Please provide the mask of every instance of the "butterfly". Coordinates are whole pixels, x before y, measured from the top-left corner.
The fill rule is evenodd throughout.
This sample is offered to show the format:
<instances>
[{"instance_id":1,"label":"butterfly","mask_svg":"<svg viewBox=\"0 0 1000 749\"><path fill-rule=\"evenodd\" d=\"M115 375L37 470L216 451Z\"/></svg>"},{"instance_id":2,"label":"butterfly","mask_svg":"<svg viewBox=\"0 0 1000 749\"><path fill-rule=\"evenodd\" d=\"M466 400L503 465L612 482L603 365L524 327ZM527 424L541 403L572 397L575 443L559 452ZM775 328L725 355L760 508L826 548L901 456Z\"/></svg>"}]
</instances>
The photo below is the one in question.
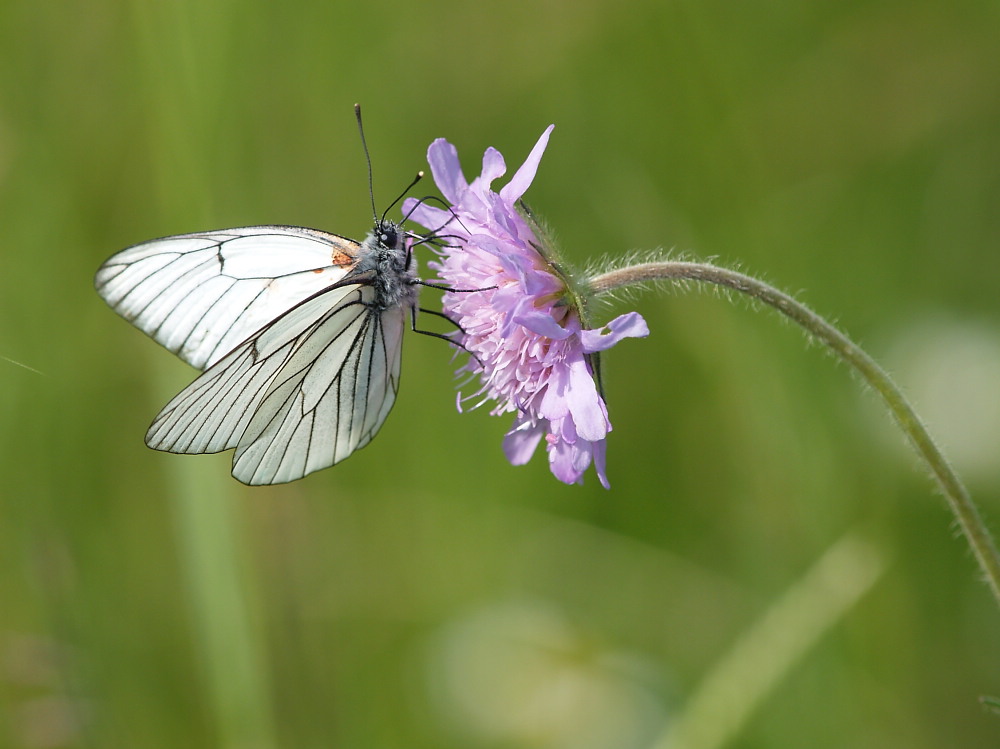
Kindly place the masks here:
<instances>
[{"instance_id":1,"label":"butterfly","mask_svg":"<svg viewBox=\"0 0 1000 749\"><path fill-rule=\"evenodd\" d=\"M141 243L117 253L101 266L94 278L97 291L117 313L203 373L166 405L152 423L144 439L151 448L177 453L213 453L235 448L232 475L249 485L286 483L339 462L372 441L393 406L399 386L402 336L407 313L415 324L420 283L403 227L382 217L362 242L320 231L292 226L258 226L173 236Z\"/></svg>"}]
</instances>

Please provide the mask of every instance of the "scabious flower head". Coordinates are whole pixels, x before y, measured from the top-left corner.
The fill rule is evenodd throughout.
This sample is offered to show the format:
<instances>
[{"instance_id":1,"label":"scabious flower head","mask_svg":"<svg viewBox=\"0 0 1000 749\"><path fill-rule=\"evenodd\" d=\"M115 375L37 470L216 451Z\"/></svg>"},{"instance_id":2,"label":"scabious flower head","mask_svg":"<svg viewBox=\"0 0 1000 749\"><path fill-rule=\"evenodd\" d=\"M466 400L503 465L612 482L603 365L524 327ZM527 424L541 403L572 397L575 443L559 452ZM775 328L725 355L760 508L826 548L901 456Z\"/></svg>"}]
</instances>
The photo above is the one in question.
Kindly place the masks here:
<instances>
[{"instance_id":1,"label":"scabious flower head","mask_svg":"<svg viewBox=\"0 0 1000 749\"><path fill-rule=\"evenodd\" d=\"M410 198L404 205L404 213L427 228L447 237L438 262L429 264L450 288L464 290L444 294L444 312L461 327L460 342L473 356L459 371L479 372L482 386L475 396L496 401L492 414L515 413L514 422L504 441L504 453L515 466L526 463L544 437L552 473L565 483L582 483L582 476L592 461L602 485L608 487L605 460L605 439L611 427L606 406L595 381L592 357L625 337L649 335L645 321L635 312L624 314L602 327L587 330L581 318L580 294L516 206L531 183L553 127L547 128L523 164L498 194L491 189L492 182L506 173L504 158L492 147L484 153L481 175L468 183L461 169L455 147L442 138L432 142L427 155L435 183L451 207L447 211Z\"/></svg>"}]
</instances>

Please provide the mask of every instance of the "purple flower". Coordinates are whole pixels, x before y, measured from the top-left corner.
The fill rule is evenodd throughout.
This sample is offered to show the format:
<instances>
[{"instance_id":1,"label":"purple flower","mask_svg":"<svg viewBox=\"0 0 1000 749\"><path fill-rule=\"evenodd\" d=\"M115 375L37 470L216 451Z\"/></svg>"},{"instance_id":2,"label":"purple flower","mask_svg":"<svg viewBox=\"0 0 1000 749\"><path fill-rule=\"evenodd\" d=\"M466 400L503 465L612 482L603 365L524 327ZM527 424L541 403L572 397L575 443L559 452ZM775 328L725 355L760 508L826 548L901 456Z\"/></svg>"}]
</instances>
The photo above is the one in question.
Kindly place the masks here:
<instances>
[{"instance_id":1,"label":"purple flower","mask_svg":"<svg viewBox=\"0 0 1000 749\"><path fill-rule=\"evenodd\" d=\"M582 476L592 460L603 487L608 488L605 466L605 439L611 428L606 406L597 388L589 355L608 349L623 338L649 335L645 320L635 312L624 314L599 329L584 329L575 290L515 205L531 184L553 126L547 128L523 164L499 193L492 191L491 183L506 172L504 158L492 147L484 153L482 173L469 184L462 172L455 147L443 139L435 140L428 149L428 159L435 182L451 208L446 211L409 198L403 211L417 222L448 237L439 262L430 264L450 288L479 291L445 293L443 309L464 331L459 340L474 356L459 371L479 372L482 386L474 396L497 401L492 414L515 413L514 422L504 441L505 455L516 466L527 462L544 436L552 474L565 483L582 483Z\"/></svg>"}]
</instances>

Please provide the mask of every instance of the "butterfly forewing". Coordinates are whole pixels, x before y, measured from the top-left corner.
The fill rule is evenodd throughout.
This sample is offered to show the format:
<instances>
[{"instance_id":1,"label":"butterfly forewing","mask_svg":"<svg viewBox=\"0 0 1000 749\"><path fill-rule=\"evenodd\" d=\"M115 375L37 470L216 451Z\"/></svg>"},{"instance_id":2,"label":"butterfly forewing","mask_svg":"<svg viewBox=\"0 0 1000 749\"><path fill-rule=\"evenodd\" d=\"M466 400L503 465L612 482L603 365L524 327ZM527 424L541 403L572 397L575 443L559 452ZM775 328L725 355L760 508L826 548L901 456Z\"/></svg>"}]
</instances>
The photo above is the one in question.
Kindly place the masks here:
<instances>
[{"instance_id":1,"label":"butterfly forewing","mask_svg":"<svg viewBox=\"0 0 1000 749\"><path fill-rule=\"evenodd\" d=\"M359 246L356 242L336 235L297 227L260 226L163 238L136 245L113 256L99 269L95 282L97 290L117 312L193 366L202 369L214 363L255 332L300 301L342 279L353 265Z\"/></svg>"}]
</instances>

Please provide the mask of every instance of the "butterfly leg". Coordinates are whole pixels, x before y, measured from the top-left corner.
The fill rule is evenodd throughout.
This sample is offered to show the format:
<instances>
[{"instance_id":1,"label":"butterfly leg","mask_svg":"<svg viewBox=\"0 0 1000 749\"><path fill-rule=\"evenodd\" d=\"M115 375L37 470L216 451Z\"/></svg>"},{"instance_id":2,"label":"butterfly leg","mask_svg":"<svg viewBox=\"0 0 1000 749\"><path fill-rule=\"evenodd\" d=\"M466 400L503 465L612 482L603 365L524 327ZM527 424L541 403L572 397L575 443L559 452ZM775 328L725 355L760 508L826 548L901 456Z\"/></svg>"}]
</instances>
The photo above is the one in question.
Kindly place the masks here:
<instances>
[{"instance_id":1,"label":"butterfly leg","mask_svg":"<svg viewBox=\"0 0 1000 749\"><path fill-rule=\"evenodd\" d=\"M484 363L470 350L462 343L446 334L422 330L416 327L417 311L424 313L434 315L442 318L453 324L461 333L465 332L461 325L447 315L438 311L414 307L411 310L411 330L416 333L426 335L444 340L460 348L474 358L482 368Z\"/></svg>"}]
</instances>

